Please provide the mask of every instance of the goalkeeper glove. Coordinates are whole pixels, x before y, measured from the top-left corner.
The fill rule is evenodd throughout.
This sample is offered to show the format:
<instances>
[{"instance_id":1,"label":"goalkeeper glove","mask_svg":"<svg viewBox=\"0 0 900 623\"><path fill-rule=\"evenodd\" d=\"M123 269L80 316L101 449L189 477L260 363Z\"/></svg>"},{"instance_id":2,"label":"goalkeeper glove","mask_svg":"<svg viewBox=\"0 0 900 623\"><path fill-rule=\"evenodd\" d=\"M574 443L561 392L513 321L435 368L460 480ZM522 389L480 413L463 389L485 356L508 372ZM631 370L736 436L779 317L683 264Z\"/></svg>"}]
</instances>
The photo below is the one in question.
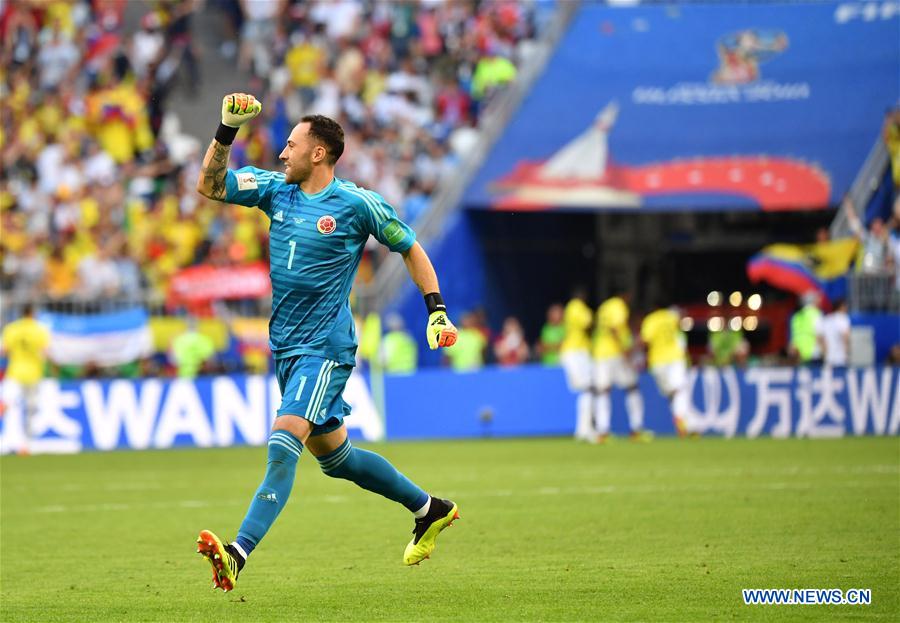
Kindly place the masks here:
<instances>
[{"instance_id":1,"label":"goalkeeper glove","mask_svg":"<svg viewBox=\"0 0 900 623\"><path fill-rule=\"evenodd\" d=\"M434 350L440 347L451 347L457 340L458 332L456 328L449 319L445 310L433 311L429 316L426 332L429 349Z\"/></svg>"},{"instance_id":2,"label":"goalkeeper glove","mask_svg":"<svg viewBox=\"0 0 900 623\"><path fill-rule=\"evenodd\" d=\"M261 113L262 108L261 103L256 100L254 96L242 93L235 93L224 96L222 104L222 124L232 128L238 128Z\"/></svg>"},{"instance_id":3,"label":"goalkeeper glove","mask_svg":"<svg viewBox=\"0 0 900 623\"><path fill-rule=\"evenodd\" d=\"M424 298L429 315L428 324L426 328L426 336L430 349L434 350L440 347L451 347L457 340L458 333L456 328L450 321L446 313L446 307L439 292L434 292L426 294Z\"/></svg>"}]
</instances>

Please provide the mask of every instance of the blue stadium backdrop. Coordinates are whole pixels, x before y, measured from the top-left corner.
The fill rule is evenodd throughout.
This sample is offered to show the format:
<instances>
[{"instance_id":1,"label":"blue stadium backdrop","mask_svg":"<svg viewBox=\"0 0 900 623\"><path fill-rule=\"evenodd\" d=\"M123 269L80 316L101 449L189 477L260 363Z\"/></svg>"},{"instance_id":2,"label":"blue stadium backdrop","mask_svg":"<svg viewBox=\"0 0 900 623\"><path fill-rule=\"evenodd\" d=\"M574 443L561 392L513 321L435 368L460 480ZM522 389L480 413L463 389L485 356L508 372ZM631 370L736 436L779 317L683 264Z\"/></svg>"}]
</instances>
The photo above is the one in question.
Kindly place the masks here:
<instances>
[{"instance_id":1,"label":"blue stadium backdrop","mask_svg":"<svg viewBox=\"0 0 900 623\"><path fill-rule=\"evenodd\" d=\"M585 2L541 75L491 153L463 200L468 207L515 210L600 208L660 210L825 208L839 203L878 136L885 113L900 97L900 2L742 3L738 5L691 4L620 7Z\"/></svg>"}]
</instances>

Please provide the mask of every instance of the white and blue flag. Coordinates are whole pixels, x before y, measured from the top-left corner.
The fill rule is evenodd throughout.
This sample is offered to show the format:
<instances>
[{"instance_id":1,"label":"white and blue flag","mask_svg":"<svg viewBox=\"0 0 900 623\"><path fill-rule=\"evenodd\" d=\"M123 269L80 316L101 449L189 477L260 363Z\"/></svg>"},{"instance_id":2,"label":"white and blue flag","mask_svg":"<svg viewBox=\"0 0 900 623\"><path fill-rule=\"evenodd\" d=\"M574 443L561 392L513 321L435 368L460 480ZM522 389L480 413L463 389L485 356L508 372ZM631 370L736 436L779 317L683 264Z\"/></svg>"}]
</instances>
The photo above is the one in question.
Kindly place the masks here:
<instances>
[{"instance_id":1,"label":"white and blue flag","mask_svg":"<svg viewBox=\"0 0 900 623\"><path fill-rule=\"evenodd\" d=\"M82 365L91 363L101 366L110 366L128 363L149 355L153 352L153 342L146 311L140 307L116 312L78 315L46 312L40 314L37 319L51 331L51 338L47 356L53 363L68 365Z\"/></svg>"}]
</instances>

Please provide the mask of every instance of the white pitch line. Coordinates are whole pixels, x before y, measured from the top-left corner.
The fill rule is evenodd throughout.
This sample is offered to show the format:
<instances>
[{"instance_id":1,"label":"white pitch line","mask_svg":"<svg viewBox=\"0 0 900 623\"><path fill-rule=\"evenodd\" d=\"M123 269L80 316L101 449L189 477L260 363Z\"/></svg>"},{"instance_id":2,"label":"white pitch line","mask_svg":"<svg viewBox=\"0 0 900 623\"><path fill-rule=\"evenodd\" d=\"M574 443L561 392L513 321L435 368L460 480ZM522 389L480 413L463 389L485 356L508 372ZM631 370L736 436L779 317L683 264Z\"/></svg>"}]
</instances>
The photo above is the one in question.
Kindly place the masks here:
<instances>
[{"instance_id":1,"label":"white pitch line","mask_svg":"<svg viewBox=\"0 0 900 623\"><path fill-rule=\"evenodd\" d=\"M711 486L704 484L670 485L631 485L627 486L607 485L568 487L543 487L519 490L505 489L478 491L443 491L443 495L460 500L476 498L488 498L518 496L557 496L611 495L615 494L628 495L696 493L727 493L753 491L801 491L821 488L821 484L806 482L775 481L759 483L737 483L726 486ZM206 508L214 505L210 502L199 500L174 500L170 502L138 503L112 503L77 505L51 505L12 512L4 512L3 516L31 513L85 513L157 509L188 508ZM312 503L344 504L352 501L352 497L339 495L301 496L305 502ZM884 486L867 480L856 480L830 484L829 488L854 489L874 488ZM249 497L216 501L215 506L241 506L249 503Z\"/></svg>"},{"instance_id":2,"label":"white pitch line","mask_svg":"<svg viewBox=\"0 0 900 623\"><path fill-rule=\"evenodd\" d=\"M826 469L806 468L799 466L789 466L772 469L759 468L703 469L692 468L680 470L676 469L662 471L658 470L648 471L643 474L648 480L660 476L682 476L688 480L709 478L714 479L726 477L805 476L812 476L833 474L848 475L863 475L867 474L886 475L900 474L900 464L875 464L871 465L833 465ZM71 483L59 485L59 490L67 492L92 491L100 489L107 491L128 491L159 490L163 488L158 482L132 482L130 483L109 483L100 487L94 487ZM607 480L620 474L635 475L634 470L613 469L603 466L592 466L578 472L582 477L586 474L596 475L598 480ZM12 493L33 492L33 487L28 484L4 484L3 492L8 494ZM168 490L192 487L191 483L174 483L165 487ZM506 493L497 493L498 496L514 494L509 489ZM662 490L672 490L668 486ZM518 472L521 476L527 472Z\"/></svg>"},{"instance_id":3,"label":"white pitch line","mask_svg":"<svg viewBox=\"0 0 900 623\"><path fill-rule=\"evenodd\" d=\"M104 486L104 489L108 491L133 491L156 490L162 489L162 487L159 483L153 482L125 482L123 483L110 483Z\"/></svg>"},{"instance_id":4,"label":"white pitch line","mask_svg":"<svg viewBox=\"0 0 900 623\"><path fill-rule=\"evenodd\" d=\"M202 508L210 506L210 503L208 502L196 500L186 500L179 503L179 506L185 508Z\"/></svg>"}]
</instances>

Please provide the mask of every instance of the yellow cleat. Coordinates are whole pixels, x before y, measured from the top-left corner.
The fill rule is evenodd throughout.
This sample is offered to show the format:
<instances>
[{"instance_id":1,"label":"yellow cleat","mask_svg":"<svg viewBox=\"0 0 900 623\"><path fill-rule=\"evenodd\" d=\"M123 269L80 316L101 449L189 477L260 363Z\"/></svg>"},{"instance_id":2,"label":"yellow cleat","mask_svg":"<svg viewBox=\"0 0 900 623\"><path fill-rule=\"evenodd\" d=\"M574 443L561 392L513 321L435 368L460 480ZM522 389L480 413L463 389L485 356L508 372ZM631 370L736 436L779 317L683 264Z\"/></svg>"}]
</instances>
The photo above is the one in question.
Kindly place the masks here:
<instances>
[{"instance_id":1,"label":"yellow cleat","mask_svg":"<svg viewBox=\"0 0 900 623\"><path fill-rule=\"evenodd\" d=\"M404 553L404 565L417 565L425 559L429 558L435 547L437 537L442 530L451 525L453 521L459 518L458 506L450 500L444 500L432 497L430 510L425 517L416 520L413 532L414 537L407 546Z\"/></svg>"},{"instance_id":2,"label":"yellow cleat","mask_svg":"<svg viewBox=\"0 0 900 623\"><path fill-rule=\"evenodd\" d=\"M213 533L207 530L202 530L197 540L197 552L209 561L213 570L213 589L220 588L225 592L232 591L243 563L231 552L229 546L223 544L221 540Z\"/></svg>"},{"instance_id":3,"label":"yellow cleat","mask_svg":"<svg viewBox=\"0 0 900 623\"><path fill-rule=\"evenodd\" d=\"M650 442L654 439L654 435L651 431L641 430L633 431L630 436L631 440L635 442L644 443Z\"/></svg>"}]
</instances>

